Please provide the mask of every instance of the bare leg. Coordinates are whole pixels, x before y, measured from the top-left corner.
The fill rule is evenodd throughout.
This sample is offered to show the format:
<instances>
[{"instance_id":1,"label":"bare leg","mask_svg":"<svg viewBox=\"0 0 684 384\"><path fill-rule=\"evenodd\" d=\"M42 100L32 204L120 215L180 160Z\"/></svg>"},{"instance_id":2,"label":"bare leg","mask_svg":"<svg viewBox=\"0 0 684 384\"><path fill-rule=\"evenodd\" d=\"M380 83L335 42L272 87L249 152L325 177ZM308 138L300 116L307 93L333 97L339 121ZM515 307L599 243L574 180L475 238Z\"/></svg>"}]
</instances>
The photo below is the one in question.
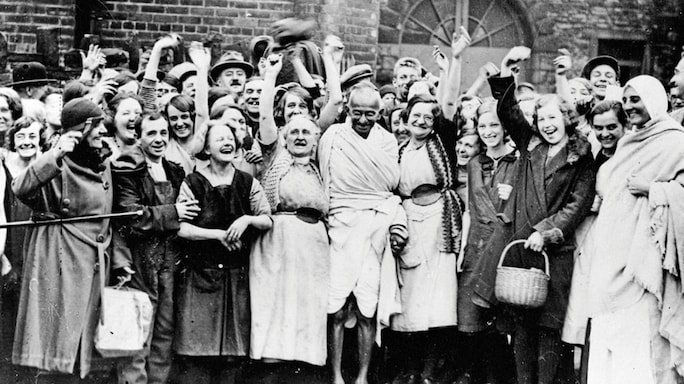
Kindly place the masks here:
<instances>
[{"instance_id":1,"label":"bare leg","mask_svg":"<svg viewBox=\"0 0 684 384\"><path fill-rule=\"evenodd\" d=\"M334 314L328 316L329 333L328 338L328 346L330 363L332 370L332 384L345 384L342 376L341 363L343 347L344 333L345 312L346 304L344 307Z\"/></svg>"},{"instance_id":2,"label":"bare leg","mask_svg":"<svg viewBox=\"0 0 684 384\"><path fill-rule=\"evenodd\" d=\"M368 373L371 357L373 345L376 333L376 324L375 317L369 318L363 316L358 309L354 309L358 312L356 314L358 321L357 325L359 365L358 376L354 384L368 384Z\"/></svg>"}]
</instances>

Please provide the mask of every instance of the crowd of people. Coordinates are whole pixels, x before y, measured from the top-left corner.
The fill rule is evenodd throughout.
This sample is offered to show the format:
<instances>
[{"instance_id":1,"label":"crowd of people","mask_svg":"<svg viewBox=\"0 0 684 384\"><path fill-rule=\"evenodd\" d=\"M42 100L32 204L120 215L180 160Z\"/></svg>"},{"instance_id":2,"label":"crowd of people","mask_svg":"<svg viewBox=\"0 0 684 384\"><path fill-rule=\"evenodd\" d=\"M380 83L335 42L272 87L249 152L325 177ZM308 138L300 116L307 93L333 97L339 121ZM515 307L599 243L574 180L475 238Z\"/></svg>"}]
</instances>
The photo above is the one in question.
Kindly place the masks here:
<instances>
[{"instance_id":1,"label":"crowd of people","mask_svg":"<svg viewBox=\"0 0 684 384\"><path fill-rule=\"evenodd\" d=\"M112 364L112 380L121 383L235 383L348 382L485 384L490 383L681 383L684 379L684 245L684 107L684 59L680 61L667 88L653 76L639 75L620 86L620 64L610 56L593 57L574 78L571 53L561 48L555 61L555 93L539 94L535 86L519 79L531 49L513 46L499 64L485 63L469 90L460 89L461 57L472 41L464 27L454 34L449 55L435 47L433 55L439 74L428 73L420 61L409 56L397 60L391 84L374 84L370 65L353 65L341 73L344 42L330 35L319 48L302 32L304 21L286 20L276 23L273 36L255 37L247 61L241 52L227 51L213 64L210 50L198 42L187 43L187 60L166 70L163 63L168 51L185 43L175 33L161 37L145 55L144 69L135 74L124 68L110 68L98 45L83 53L81 77L58 87L37 61L14 66L12 83L0 88L0 126L3 170L0 174L0 222L29 222L0 230L0 379L7 383L81 383L102 359ZM121 285L147 293L153 308L149 337L136 356L108 360L93 350L104 286ZM547 295L536 305L516 304L502 296L497 285L500 267L542 272L548 281Z\"/></svg>"}]
</instances>

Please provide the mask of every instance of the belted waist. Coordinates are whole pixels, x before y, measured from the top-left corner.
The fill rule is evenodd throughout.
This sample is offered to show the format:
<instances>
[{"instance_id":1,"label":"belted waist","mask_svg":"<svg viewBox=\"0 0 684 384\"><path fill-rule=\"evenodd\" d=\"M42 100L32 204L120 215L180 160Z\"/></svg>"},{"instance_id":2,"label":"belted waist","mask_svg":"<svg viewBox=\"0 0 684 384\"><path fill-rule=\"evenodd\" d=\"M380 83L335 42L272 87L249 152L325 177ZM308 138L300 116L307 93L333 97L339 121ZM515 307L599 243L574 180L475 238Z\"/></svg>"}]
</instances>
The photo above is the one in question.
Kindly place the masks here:
<instances>
[{"instance_id":1,"label":"belted waist","mask_svg":"<svg viewBox=\"0 0 684 384\"><path fill-rule=\"evenodd\" d=\"M403 197L402 196L402 200L411 199L414 204L418 205L425 206L433 204L439 200L444 189L440 189L437 185L431 184L422 184L417 187L411 192L411 196Z\"/></svg>"},{"instance_id":2,"label":"belted waist","mask_svg":"<svg viewBox=\"0 0 684 384\"><path fill-rule=\"evenodd\" d=\"M279 210L273 213L275 215L294 215L299 219L305 222L312 224L316 223L323 220L324 216L323 212L317 209L308 207L304 207L293 210L281 210L279 206Z\"/></svg>"}]
</instances>

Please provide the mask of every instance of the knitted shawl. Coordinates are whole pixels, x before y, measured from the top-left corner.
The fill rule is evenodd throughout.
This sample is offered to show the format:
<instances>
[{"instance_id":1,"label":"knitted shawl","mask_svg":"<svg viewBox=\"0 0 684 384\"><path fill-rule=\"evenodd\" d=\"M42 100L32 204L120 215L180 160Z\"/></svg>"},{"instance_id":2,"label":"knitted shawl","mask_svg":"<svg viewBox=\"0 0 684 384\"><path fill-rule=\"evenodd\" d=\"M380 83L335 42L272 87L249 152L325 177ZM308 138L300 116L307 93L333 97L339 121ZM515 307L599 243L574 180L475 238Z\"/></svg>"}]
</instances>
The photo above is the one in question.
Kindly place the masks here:
<instances>
[{"instance_id":1,"label":"knitted shawl","mask_svg":"<svg viewBox=\"0 0 684 384\"><path fill-rule=\"evenodd\" d=\"M280 200L279 188L281 179L291 170L294 163L294 157L284 148L279 150L279 153L273 162L273 163L265 173L262 180L262 185L272 211L273 212L277 211ZM314 172L318 179L322 183L322 178L317 168L310 163L309 166Z\"/></svg>"}]
</instances>

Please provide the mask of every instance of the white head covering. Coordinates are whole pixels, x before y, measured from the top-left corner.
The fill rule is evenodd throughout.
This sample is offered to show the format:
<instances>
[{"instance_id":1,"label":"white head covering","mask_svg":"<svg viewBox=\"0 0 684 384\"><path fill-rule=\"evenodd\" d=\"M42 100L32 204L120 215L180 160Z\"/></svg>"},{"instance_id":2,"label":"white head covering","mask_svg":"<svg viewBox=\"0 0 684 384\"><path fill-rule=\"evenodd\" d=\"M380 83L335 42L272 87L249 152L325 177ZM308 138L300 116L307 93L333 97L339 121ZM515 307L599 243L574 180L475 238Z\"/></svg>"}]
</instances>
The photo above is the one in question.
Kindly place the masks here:
<instances>
[{"instance_id":1,"label":"white head covering","mask_svg":"<svg viewBox=\"0 0 684 384\"><path fill-rule=\"evenodd\" d=\"M648 75L640 75L628 81L624 87L623 92L629 87L633 88L642 100L652 120L658 120L664 116L667 116L668 102L667 94L663 85L658 79Z\"/></svg>"}]
</instances>

